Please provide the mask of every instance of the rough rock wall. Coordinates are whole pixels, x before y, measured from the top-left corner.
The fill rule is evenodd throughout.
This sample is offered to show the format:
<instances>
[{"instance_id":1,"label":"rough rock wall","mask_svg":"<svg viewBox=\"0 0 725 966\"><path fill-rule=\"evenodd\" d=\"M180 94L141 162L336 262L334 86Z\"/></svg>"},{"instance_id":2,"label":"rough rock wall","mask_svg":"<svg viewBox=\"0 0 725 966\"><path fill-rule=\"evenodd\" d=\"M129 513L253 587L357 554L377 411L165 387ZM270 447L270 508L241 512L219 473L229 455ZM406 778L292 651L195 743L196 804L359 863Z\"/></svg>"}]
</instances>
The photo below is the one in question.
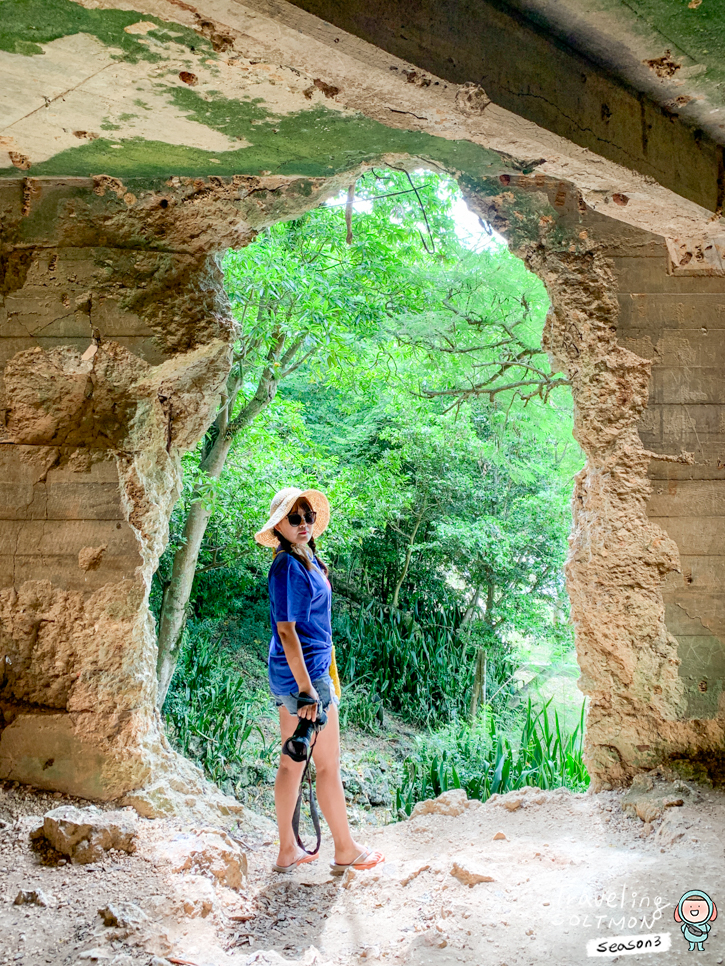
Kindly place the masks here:
<instances>
[{"instance_id":1,"label":"rough rock wall","mask_svg":"<svg viewBox=\"0 0 725 966\"><path fill-rule=\"evenodd\" d=\"M645 448L661 456L683 453L690 454L682 461L652 460L648 472L652 487L647 509L650 520L659 524L677 544L680 556L679 571L668 576L664 588L666 630L677 640L678 678L682 689L683 717L693 722L678 741L688 756L701 754L715 777L722 777L725 710L725 520L725 429L723 412L725 376L725 279L699 274L697 266L683 269L695 274L673 273L666 246L660 242L613 260L620 301L619 341L651 362L652 375L647 409L637 428ZM700 735L696 742L691 729Z\"/></svg>"},{"instance_id":2,"label":"rough rock wall","mask_svg":"<svg viewBox=\"0 0 725 966\"><path fill-rule=\"evenodd\" d=\"M471 202L507 236L512 247L545 282L552 302L544 337L553 362L570 378L575 406L575 434L588 460L575 482L571 544L567 573L583 692L589 696L585 757L596 787L619 784L665 760L700 759L714 769L725 745L725 714L717 711L723 676L723 652L712 621L723 612L718 584L722 557L716 557L722 497L717 483L721 412L716 406L718 374L691 367L706 360L718 333L708 341L701 331L695 346L691 335L702 307L716 320L719 302L711 293L725 291L722 278L669 278L664 239L613 222L587 209L575 188L538 179L503 179L504 185L471 194ZM683 405L693 398L705 406L689 417ZM678 292L702 293L686 308ZM710 693L706 700L693 682L705 679ZM693 575L699 567L701 594L693 593ZM673 480L693 480L684 493ZM690 326L685 338L678 329Z\"/></svg>"},{"instance_id":3,"label":"rough rock wall","mask_svg":"<svg viewBox=\"0 0 725 966\"><path fill-rule=\"evenodd\" d=\"M292 179L180 181L131 189L117 181L101 178L67 183L8 183L0 188L0 363L4 389L0 448L0 776L94 798L110 799L146 783L160 757L169 756L156 710L155 635L147 604L151 578L167 538L169 515L180 488L179 457L200 437L213 416L228 373L233 329L214 252L247 243L255 234L251 224L269 223L315 203L325 183Z\"/></svg>"}]
</instances>

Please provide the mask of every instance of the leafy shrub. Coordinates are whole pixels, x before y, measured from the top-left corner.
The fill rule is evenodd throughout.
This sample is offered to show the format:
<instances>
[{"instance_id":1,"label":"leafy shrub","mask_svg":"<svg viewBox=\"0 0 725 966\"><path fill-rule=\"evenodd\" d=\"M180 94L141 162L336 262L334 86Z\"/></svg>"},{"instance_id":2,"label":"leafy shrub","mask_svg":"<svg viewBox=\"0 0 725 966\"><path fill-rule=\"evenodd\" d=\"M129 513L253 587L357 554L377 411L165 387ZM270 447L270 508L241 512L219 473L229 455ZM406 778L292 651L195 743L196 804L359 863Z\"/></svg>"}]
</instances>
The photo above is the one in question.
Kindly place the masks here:
<instances>
[{"instance_id":1,"label":"leafy shrub","mask_svg":"<svg viewBox=\"0 0 725 966\"><path fill-rule=\"evenodd\" d=\"M435 797L452 788L465 788L468 797L484 801L495 793L502 793L528 785L547 789L564 786L577 790L584 790L590 782L583 760L584 704L579 723L570 734L561 731L556 709L551 717L549 701L536 713L529 702L518 740L513 743L505 734L493 715L488 714L474 726L457 723L436 736L422 740L417 754L406 759L403 768L403 779L396 791L396 808L399 818L409 816L416 802Z\"/></svg>"},{"instance_id":2,"label":"leafy shrub","mask_svg":"<svg viewBox=\"0 0 725 966\"><path fill-rule=\"evenodd\" d=\"M451 720L464 713L473 673L473 658L470 648L458 635L453 608L440 608L434 613L435 621L419 622L416 611L391 610L373 602L360 607L356 615L345 614L337 622L335 638L338 644L341 679L365 689L374 703L382 701L386 706L411 721L421 724Z\"/></svg>"},{"instance_id":3,"label":"leafy shrub","mask_svg":"<svg viewBox=\"0 0 725 966\"><path fill-rule=\"evenodd\" d=\"M270 759L276 748L274 742L268 743L259 722L269 711L269 696L261 691L250 693L248 679L238 670L228 649L222 645L218 621L205 621L194 624L190 622L175 674L163 708L171 741L181 753L195 760L212 780L220 784L238 781L244 768L259 758Z\"/></svg>"},{"instance_id":4,"label":"leafy shrub","mask_svg":"<svg viewBox=\"0 0 725 966\"><path fill-rule=\"evenodd\" d=\"M339 710L340 726L342 730L354 726L367 733L374 734L378 732L382 723L382 703L379 698L370 694L366 687L353 684L346 684L342 682L342 695Z\"/></svg>"}]
</instances>

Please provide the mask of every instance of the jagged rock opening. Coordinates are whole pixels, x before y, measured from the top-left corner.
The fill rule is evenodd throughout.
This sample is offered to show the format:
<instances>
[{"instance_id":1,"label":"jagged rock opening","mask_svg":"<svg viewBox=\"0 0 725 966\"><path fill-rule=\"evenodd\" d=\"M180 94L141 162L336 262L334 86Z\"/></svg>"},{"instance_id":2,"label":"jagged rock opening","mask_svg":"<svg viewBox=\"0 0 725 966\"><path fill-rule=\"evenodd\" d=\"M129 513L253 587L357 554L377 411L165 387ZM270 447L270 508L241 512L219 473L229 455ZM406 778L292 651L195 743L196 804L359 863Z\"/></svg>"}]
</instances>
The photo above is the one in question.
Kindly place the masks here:
<instances>
[{"instance_id":1,"label":"jagged rock opening","mask_svg":"<svg viewBox=\"0 0 725 966\"><path fill-rule=\"evenodd\" d=\"M179 491L179 455L199 437L212 417L227 372L232 334L215 254L228 245L245 245L261 225L305 210L350 180L350 173L334 179L180 181L176 187L137 193L129 210L124 185L110 186L102 179L72 188L45 186L24 216L19 186L4 187L6 237L4 301L8 329L4 344L6 513L7 589L2 592L4 668L0 761L3 776L94 798L113 799L150 782L155 768L170 757L155 709L154 634L147 607L149 584L166 536L169 513ZM573 383L577 437L589 460L576 488L569 579L584 692L591 696L587 744L588 766L598 784L618 784L670 757L716 759L723 742L719 626L698 635L666 622L663 589L682 569L677 544L660 525L671 525L666 496L659 491L657 519L647 514L651 477L672 479L692 471L717 477L717 440L692 457L689 437L673 429L644 448L652 361L658 333L644 325L633 336L630 309L625 333L636 352L620 344L620 311L634 303L646 320L648 286L656 294L659 317L683 312L676 287L697 289L699 279L672 282L663 240L587 211L575 189L542 178L506 177L465 185L470 205L508 237L511 245L546 284L553 302L545 336L548 351ZM684 548L713 574L712 540L699 555L695 531ZM702 602L717 616L717 593L694 585L686 606ZM682 609L683 590L669 583L670 623ZM717 281L710 279L707 305L718 322ZM677 406L676 392L692 392L680 376L665 405ZM677 513L692 513L679 497Z\"/></svg>"}]
</instances>

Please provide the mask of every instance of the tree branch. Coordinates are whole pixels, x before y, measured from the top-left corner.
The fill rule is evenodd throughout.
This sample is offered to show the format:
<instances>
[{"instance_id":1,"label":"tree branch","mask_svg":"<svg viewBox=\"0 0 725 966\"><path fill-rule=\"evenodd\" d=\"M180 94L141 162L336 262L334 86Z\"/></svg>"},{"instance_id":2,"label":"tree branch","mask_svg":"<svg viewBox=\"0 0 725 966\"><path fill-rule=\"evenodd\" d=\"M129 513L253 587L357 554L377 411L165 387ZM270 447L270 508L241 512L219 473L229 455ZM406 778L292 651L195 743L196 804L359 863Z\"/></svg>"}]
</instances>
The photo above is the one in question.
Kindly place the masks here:
<instances>
[{"instance_id":1,"label":"tree branch","mask_svg":"<svg viewBox=\"0 0 725 966\"><path fill-rule=\"evenodd\" d=\"M225 439L230 442L238 432L252 421L256 415L268 406L276 394L278 381L276 370L286 339L285 333L281 331L280 327L276 325L273 335L273 340L267 355L265 367L260 377L255 395L228 425L225 434Z\"/></svg>"}]
</instances>

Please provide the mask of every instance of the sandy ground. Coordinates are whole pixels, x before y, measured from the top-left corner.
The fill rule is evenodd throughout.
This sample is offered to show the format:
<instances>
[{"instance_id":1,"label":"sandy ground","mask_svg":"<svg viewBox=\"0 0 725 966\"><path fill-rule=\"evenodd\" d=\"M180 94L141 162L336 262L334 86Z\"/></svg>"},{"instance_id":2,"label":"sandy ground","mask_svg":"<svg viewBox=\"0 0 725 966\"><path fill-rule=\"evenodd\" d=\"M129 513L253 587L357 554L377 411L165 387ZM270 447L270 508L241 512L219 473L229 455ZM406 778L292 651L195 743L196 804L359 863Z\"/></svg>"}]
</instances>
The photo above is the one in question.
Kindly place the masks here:
<instances>
[{"instance_id":1,"label":"sandy ground","mask_svg":"<svg viewBox=\"0 0 725 966\"><path fill-rule=\"evenodd\" d=\"M0 964L83 966L88 963L217 966L279 966L284 963L325 966L382 962L420 966L548 964L588 963L587 942L660 935L659 946L646 953L605 955L610 963L721 964L725 956L725 921L715 920L703 952L690 952L672 913L682 893L703 889L725 910L725 793L702 789L692 804L666 809L664 818L649 826L622 813L620 792L574 795L566 791L513 793L484 804L439 803L432 807L460 814L427 813L402 823L368 830L369 843L387 854L383 868L333 879L327 870L332 851L328 840L318 861L282 878L270 870L275 851L271 835L261 831L240 834L247 848L249 875L238 892L199 875L172 873L165 855L175 836L190 832L169 821L140 820L138 850L132 855L113 853L94 865L69 865L57 854L29 843L30 818L70 800L6 785L0 799ZM110 903L133 903L130 923L123 930L105 927L97 911ZM41 889L47 905L13 905L20 889Z\"/></svg>"}]
</instances>

